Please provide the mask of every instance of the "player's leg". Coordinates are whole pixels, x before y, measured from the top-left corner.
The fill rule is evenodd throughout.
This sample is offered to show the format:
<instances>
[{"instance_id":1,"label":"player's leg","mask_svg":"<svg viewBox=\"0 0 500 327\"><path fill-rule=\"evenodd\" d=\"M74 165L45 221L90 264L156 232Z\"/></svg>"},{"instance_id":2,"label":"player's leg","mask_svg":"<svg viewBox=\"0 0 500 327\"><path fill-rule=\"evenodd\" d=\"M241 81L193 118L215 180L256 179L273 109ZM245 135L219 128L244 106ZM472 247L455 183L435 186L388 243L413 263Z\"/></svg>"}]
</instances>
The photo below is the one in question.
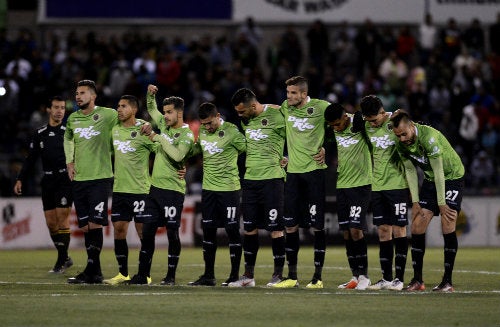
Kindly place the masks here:
<instances>
[{"instance_id":1,"label":"player's leg","mask_svg":"<svg viewBox=\"0 0 500 327\"><path fill-rule=\"evenodd\" d=\"M227 280L221 285L226 286L231 282L238 280L242 253L242 246L240 230L240 199L241 191L235 191L233 192L223 192L219 193L219 201L223 210L221 216L226 217L223 221L224 227L229 240L229 248L231 267L231 271Z\"/></svg>"},{"instance_id":2,"label":"player's leg","mask_svg":"<svg viewBox=\"0 0 500 327\"><path fill-rule=\"evenodd\" d=\"M300 214L303 213L307 204L307 198L301 198L300 183L299 174L288 173L285 188L284 222L286 230L285 247L286 257L288 268L288 275L287 279L298 281L297 273L298 253L300 248L299 225Z\"/></svg>"},{"instance_id":3,"label":"player's leg","mask_svg":"<svg viewBox=\"0 0 500 327\"><path fill-rule=\"evenodd\" d=\"M178 192L166 190L165 193L167 197L166 205L164 207L165 226L167 230L168 243L168 270L165 279L175 281L177 269L180 257L181 249L181 244L179 234L182 210L183 210L184 194Z\"/></svg>"}]
</instances>

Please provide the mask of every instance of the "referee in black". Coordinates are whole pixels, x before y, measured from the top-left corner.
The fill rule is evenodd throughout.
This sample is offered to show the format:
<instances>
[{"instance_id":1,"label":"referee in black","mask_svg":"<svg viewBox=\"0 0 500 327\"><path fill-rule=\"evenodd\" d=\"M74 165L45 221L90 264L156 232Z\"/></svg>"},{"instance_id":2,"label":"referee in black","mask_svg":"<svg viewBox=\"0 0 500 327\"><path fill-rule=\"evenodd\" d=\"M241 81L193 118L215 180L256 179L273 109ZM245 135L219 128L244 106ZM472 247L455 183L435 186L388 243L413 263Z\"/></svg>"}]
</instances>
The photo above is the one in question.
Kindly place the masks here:
<instances>
[{"instance_id":1,"label":"referee in black","mask_svg":"<svg viewBox=\"0 0 500 327\"><path fill-rule=\"evenodd\" d=\"M14 193L21 196L23 181L32 171L35 163L40 156L44 175L41 182L43 208L46 222L51 238L58 253L57 260L50 273L61 273L74 264L68 254L68 249L70 241L70 229L69 216L73 200L71 184L66 168L65 156L63 144L65 129L63 122L66 109L66 102L61 96L55 96L50 101L47 111L49 115L48 124L37 129L34 133L29 145L29 151L15 184Z\"/></svg>"}]
</instances>

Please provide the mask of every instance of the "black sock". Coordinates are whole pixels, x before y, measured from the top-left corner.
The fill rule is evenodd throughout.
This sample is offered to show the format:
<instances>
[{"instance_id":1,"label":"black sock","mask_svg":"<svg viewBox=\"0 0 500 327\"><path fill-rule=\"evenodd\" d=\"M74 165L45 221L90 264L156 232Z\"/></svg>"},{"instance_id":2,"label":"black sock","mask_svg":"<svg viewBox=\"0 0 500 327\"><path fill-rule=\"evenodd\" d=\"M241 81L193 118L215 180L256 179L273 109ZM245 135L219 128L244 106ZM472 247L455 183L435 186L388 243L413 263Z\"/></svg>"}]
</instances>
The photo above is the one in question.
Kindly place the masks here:
<instances>
[{"instance_id":1,"label":"black sock","mask_svg":"<svg viewBox=\"0 0 500 327\"><path fill-rule=\"evenodd\" d=\"M443 234L444 242L444 266L445 270L443 280L448 282L452 285L452 274L457 251L458 249L458 242L456 232L451 232L453 233Z\"/></svg>"},{"instance_id":2,"label":"black sock","mask_svg":"<svg viewBox=\"0 0 500 327\"><path fill-rule=\"evenodd\" d=\"M286 253L286 257L289 271L288 278L296 280L297 278L297 271L298 255L300 244L299 231L297 230L296 232L286 233L285 249Z\"/></svg>"},{"instance_id":3,"label":"black sock","mask_svg":"<svg viewBox=\"0 0 500 327\"><path fill-rule=\"evenodd\" d=\"M314 260L315 272L313 278L320 280L322 279L322 269L324 264L326 248L326 239L324 230L314 231Z\"/></svg>"},{"instance_id":4,"label":"black sock","mask_svg":"<svg viewBox=\"0 0 500 327\"><path fill-rule=\"evenodd\" d=\"M411 245L412 245L411 250L412 259L412 263L414 271L414 279L420 282L423 282L423 273L422 275L423 267L423 260L425 252L425 233L423 234L412 234Z\"/></svg>"},{"instance_id":5,"label":"black sock","mask_svg":"<svg viewBox=\"0 0 500 327\"><path fill-rule=\"evenodd\" d=\"M62 252L61 253L64 260L64 261L69 257L68 254L68 250L70 242L70 229L68 228L62 228L61 230L60 228L58 234L59 232L60 241L64 244L62 248Z\"/></svg>"},{"instance_id":6,"label":"black sock","mask_svg":"<svg viewBox=\"0 0 500 327\"><path fill-rule=\"evenodd\" d=\"M127 240L125 239L115 239L114 242L114 250L116 259L118 263L119 268L119 272L124 276L128 276L128 247Z\"/></svg>"},{"instance_id":7,"label":"black sock","mask_svg":"<svg viewBox=\"0 0 500 327\"><path fill-rule=\"evenodd\" d=\"M168 229L167 234L169 243L168 248L168 267L167 276L175 279L176 271L178 264L180 256L181 249L181 245L179 237L178 230L174 230Z\"/></svg>"},{"instance_id":8,"label":"black sock","mask_svg":"<svg viewBox=\"0 0 500 327\"><path fill-rule=\"evenodd\" d=\"M356 263L356 255L354 249L354 241L351 239L345 240L345 242L346 254L348 262L352 275L357 277L358 276L357 272Z\"/></svg>"},{"instance_id":9,"label":"black sock","mask_svg":"<svg viewBox=\"0 0 500 327\"><path fill-rule=\"evenodd\" d=\"M88 255L87 266L85 272L90 275L102 275L101 267L100 262L100 254L102 249L103 241L103 232L101 227L97 229L91 229L85 234L88 238L87 257Z\"/></svg>"},{"instance_id":10,"label":"black sock","mask_svg":"<svg viewBox=\"0 0 500 327\"><path fill-rule=\"evenodd\" d=\"M393 243L392 239L387 241L379 241L379 257L382 274L384 280L388 281L392 281L392 265L394 249L393 248Z\"/></svg>"},{"instance_id":11,"label":"black sock","mask_svg":"<svg viewBox=\"0 0 500 327\"><path fill-rule=\"evenodd\" d=\"M67 257L67 253L65 254L63 241L61 237L61 233L60 235L58 231L55 233L51 233L50 236L55 247L57 251L57 256L56 265L59 266L63 265Z\"/></svg>"},{"instance_id":12,"label":"black sock","mask_svg":"<svg viewBox=\"0 0 500 327\"><path fill-rule=\"evenodd\" d=\"M365 237L353 242L356 255L356 263L357 267L358 275L363 275L367 276L368 263L367 250L367 245Z\"/></svg>"},{"instance_id":13,"label":"black sock","mask_svg":"<svg viewBox=\"0 0 500 327\"><path fill-rule=\"evenodd\" d=\"M282 237L272 238L272 248L274 264L274 268L273 277L274 275L278 276L282 276L285 262L285 236L280 236Z\"/></svg>"},{"instance_id":14,"label":"black sock","mask_svg":"<svg viewBox=\"0 0 500 327\"><path fill-rule=\"evenodd\" d=\"M142 276L150 276L150 272L151 268L152 260L155 248L155 236L157 228L155 224L151 223L143 223L143 237L141 241L141 247L139 255L139 263L138 274Z\"/></svg>"},{"instance_id":15,"label":"black sock","mask_svg":"<svg viewBox=\"0 0 500 327\"><path fill-rule=\"evenodd\" d=\"M394 261L395 267L395 277L404 283L405 266L406 267L408 247L408 240L406 236L404 237L394 238L395 252L395 257Z\"/></svg>"},{"instance_id":16,"label":"black sock","mask_svg":"<svg viewBox=\"0 0 500 327\"><path fill-rule=\"evenodd\" d=\"M252 235L244 235L244 240L243 245L245 264L245 275L250 278L254 278L254 269L257 255L259 247L259 243L258 234L254 234Z\"/></svg>"},{"instance_id":17,"label":"black sock","mask_svg":"<svg viewBox=\"0 0 500 327\"><path fill-rule=\"evenodd\" d=\"M227 229L226 232L228 236L229 240L229 249L231 265L231 271L230 276L235 278L239 277L239 271L241 260L242 254L242 250L241 235L238 229Z\"/></svg>"},{"instance_id":18,"label":"black sock","mask_svg":"<svg viewBox=\"0 0 500 327\"><path fill-rule=\"evenodd\" d=\"M217 229L213 228L207 228L203 230L203 255L205 266L205 270L204 275L208 278L215 278L214 269L216 254L217 246L217 242L216 237Z\"/></svg>"}]
</instances>

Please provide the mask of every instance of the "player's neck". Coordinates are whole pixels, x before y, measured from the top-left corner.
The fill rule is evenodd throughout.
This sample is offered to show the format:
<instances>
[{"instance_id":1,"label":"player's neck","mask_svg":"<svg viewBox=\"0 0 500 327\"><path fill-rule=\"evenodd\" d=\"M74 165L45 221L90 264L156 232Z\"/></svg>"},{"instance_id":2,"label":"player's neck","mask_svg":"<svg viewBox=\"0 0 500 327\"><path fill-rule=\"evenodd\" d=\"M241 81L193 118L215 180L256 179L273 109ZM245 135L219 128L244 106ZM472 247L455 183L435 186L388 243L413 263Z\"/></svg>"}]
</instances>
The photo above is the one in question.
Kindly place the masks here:
<instances>
[{"instance_id":1,"label":"player's neck","mask_svg":"<svg viewBox=\"0 0 500 327\"><path fill-rule=\"evenodd\" d=\"M126 128L131 127L136 125L136 121L135 117L131 117L125 121L121 122L121 125Z\"/></svg>"},{"instance_id":2,"label":"player's neck","mask_svg":"<svg viewBox=\"0 0 500 327\"><path fill-rule=\"evenodd\" d=\"M90 103L87 108L83 109L81 109L82 113L85 115L87 115L93 112L96 106L94 105L96 104Z\"/></svg>"},{"instance_id":3,"label":"player's neck","mask_svg":"<svg viewBox=\"0 0 500 327\"><path fill-rule=\"evenodd\" d=\"M49 118L49 123L48 121L49 126L54 127L55 127L59 126L62 122L63 121L57 121L51 118Z\"/></svg>"}]
</instances>

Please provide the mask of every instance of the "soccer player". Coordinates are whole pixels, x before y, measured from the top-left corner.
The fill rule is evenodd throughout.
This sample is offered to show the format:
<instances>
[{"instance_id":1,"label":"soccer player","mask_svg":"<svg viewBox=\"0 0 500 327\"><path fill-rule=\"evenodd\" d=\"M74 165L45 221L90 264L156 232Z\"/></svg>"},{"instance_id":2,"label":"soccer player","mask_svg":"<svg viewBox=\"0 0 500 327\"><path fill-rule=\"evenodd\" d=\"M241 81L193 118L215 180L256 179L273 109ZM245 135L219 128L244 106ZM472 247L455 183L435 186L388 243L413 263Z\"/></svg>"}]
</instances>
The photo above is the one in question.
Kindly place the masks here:
<instances>
[{"instance_id":1,"label":"soccer player","mask_svg":"<svg viewBox=\"0 0 500 327\"><path fill-rule=\"evenodd\" d=\"M325 189L325 170L327 166L323 160L319 161L315 159L316 155L324 155L323 145L325 133L325 125L324 112L329 103L323 100L311 99L308 95L308 80L301 76L295 76L286 81L287 99L281 104L281 111L285 117L286 127L286 139L288 155L287 177L285 187L285 204L284 223L286 227L286 254L289 271L288 277L273 286L279 288L289 288L298 286L297 268L298 256L300 245L299 228L312 228L314 235L314 260L315 272L307 288L323 288L322 276L326 247L326 241L324 225Z\"/></svg>"},{"instance_id":2,"label":"soccer player","mask_svg":"<svg viewBox=\"0 0 500 327\"><path fill-rule=\"evenodd\" d=\"M78 224L84 233L88 260L85 270L74 277L68 279L68 283L76 284L101 283L103 279L100 261L100 255L103 243L103 234L102 227L108 225L108 198L111 193L112 176L113 176L111 156L112 151L111 140L111 130L118 120L116 110L100 106L96 106L95 102L97 94L95 82L91 80L82 80L77 83L76 96L76 103L80 109L74 112L68 117L64 139L64 148L69 178L73 181L73 193L75 208L78 219Z\"/></svg>"},{"instance_id":3,"label":"soccer player","mask_svg":"<svg viewBox=\"0 0 500 327\"><path fill-rule=\"evenodd\" d=\"M41 183L42 193L42 201L45 219L52 240L58 254L56 262L49 273L62 273L74 263L68 255L68 249L70 241L70 223L69 216L72 204L72 195L71 182L66 171L66 167L63 143L66 126L63 124L66 108L65 99L56 96L51 99L47 110L49 117L48 124L41 127L36 130L29 144L29 151L22 168L17 178L14 188L15 195L22 195L22 183L40 156L44 173Z\"/></svg>"},{"instance_id":4,"label":"soccer player","mask_svg":"<svg viewBox=\"0 0 500 327\"><path fill-rule=\"evenodd\" d=\"M364 133L364 123L360 110L352 114L346 113L344 107L337 103L333 103L325 109L325 118L329 126L333 129L337 146L338 156L337 179L337 196L339 228L343 234L348 262L353 275L351 280L338 286L339 288L365 290L371 283L367 273L368 268L367 245L364 235L366 228L366 215L370 200L372 177L372 165L369 144Z\"/></svg>"},{"instance_id":5,"label":"soccer player","mask_svg":"<svg viewBox=\"0 0 500 327\"><path fill-rule=\"evenodd\" d=\"M402 163L396 150L397 139L390 129L390 118L393 112L386 112L380 99L374 95L364 96L360 103L361 110L365 124L365 130L371 145L370 149L372 154L373 167L372 196L373 225L377 226L379 241L379 258L383 278L368 288L375 290L385 289L396 290L402 290L404 286L404 276L408 247L408 242L406 234L406 230L408 223L408 213L407 206L410 202L408 185ZM392 266L393 259L395 266L395 279L393 279Z\"/></svg>"},{"instance_id":6,"label":"soccer player","mask_svg":"<svg viewBox=\"0 0 500 327\"><path fill-rule=\"evenodd\" d=\"M239 270L242 252L241 237L239 229L240 225L240 185L239 172L237 163L238 155L246 150L246 142L245 137L234 124L224 121L221 117L215 105L211 103L202 103L199 108L198 114L201 124L199 138L194 148L193 154L202 153L203 157L202 206L203 256L205 264L205 270L198 280L188 283L193 286L216 286L214 269L217 246L217 228L224 227L228 236L231 266L231 271L228 279L221 286L225 286L239 279Z\"/></svg>"},{"instance_id":7,"label":"soccer player","mask_svg":"<svg viewBox=\"0 0 500 327\"><path fill-rule=\"evenodd\" d=\"M458 242L455 230L458 213L460 212L464 185L464 167L460 158L447 139L437 129L413 122L406 111L399 109L390 118L393 132L398 139L397 149L403 161L411 194L412 202L411 250L414 274L413 278L406 288L407 291L421 291L425 290L422 271L425 251L425 233L433 216L441 215L441 223L444 242L444 273L441 283L434 287L432 291L447 292L453 292L452 274L458 246ZM418 186L417 166L423 170L424 178L419 195Z\"/></svg>"},{"instance_id":8,"label":"soccer player","mask_svg":"<svg viewBox=\"0 0 500 327\"><path fill-rule=\"evenodd\" d=\"M112 138L114 153L114 178L111 220L114 228L114 249L119 268L118 274L113 278L104 280L105 284L115 285L127 282L130 278L128 271L128 255L127 234L130 221L135 220L135 227L141 241L143 222L151 220L151 216L144 211L148 197L151 180L149 172L149 161L150 153L155 151L156 146L148 137L141 134L142 121L136 119L136 115L139 108L139 103L137 97L130 95L122 95L119 101L117 110L119 123L112 128ZM151 279L147 275L150 284Z\"/></svg>"},{"instance_id":9,"label":"soccer player","mask_svg":"<svg viewBox=\"0 0 500 327\"><path fill-rule=\"evenodd\" d=\"M271 286L281 281L285 259L284 238L282 218L284 199L284 184L285 172L282 165L285 137L285 124L283 116L276 106L261 104L251 90L243 88L235 92L231 100L237 113L242 119L242 126L244 130L247 144L246 160L245 164L246 169L242 183L242 207L244 230L244 238L243 245L245 264L245 271L239 280L228 283L229 287L255 287L254 269L259 248L259 229L264 229L270 232L272 241L272 249L274 261L274 271L272 277L267 286Z\"/></svg>"},{"instance_id":10,"label":"soccer player","mask_svg":"<svg viewBox=\"0 0 500 327\"><path fill-rule=\"evenodd\" d=\"M149 139L160 144L156 154L152 174L152 182L149 195L150 200L146 206L146 211L151 214L156 223L144 225L139 267L139 272L131 279L130 284L148 284L148 278L150 274L151 262L154 251L155 236L157 227L165 226L167 230L168 243L168 270L165 278L161 281L162 285L175 286L176 272L181 251L181 243L179 237L179 230L186 188L186 181L178 176L178 170L183 169L186 156L192 149L194 142L194 136L188 125L184 123L183 117L184 109L184 102L182 98L173 96L165 98L162 103L163 107L163 115L157 108L156 100L157 86L149 84L147 91L147 109L155 125L159 128L160 134L153 132L149 133Z\"/></svg>"}]
</instances>

